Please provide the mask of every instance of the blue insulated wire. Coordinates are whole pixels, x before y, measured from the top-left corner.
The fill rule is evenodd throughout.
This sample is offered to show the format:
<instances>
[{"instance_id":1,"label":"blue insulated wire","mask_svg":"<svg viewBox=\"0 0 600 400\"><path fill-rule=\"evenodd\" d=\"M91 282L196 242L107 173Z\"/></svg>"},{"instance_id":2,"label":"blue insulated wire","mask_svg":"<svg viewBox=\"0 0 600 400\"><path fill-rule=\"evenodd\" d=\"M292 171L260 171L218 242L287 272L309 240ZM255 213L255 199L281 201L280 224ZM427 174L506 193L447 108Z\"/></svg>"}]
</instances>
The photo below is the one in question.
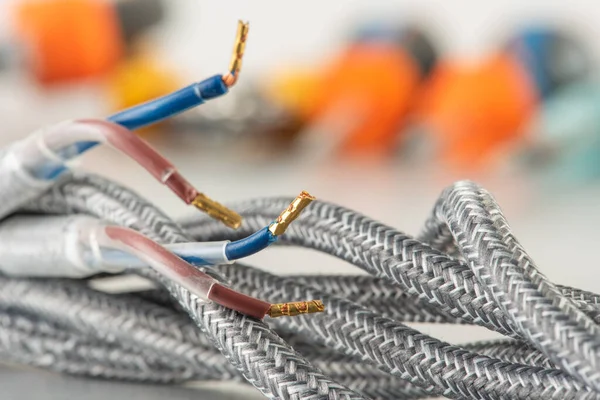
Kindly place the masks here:
<instances>
[{"instance_id":1,"label":"blue insulated wire","mask_svg":"<svg viewBox=\"0 0 600 400\"><path fill-rule=\"evenodd\" d=\"M228 88L224 83L221 75L215 75L200 82L194 83L177 91L167 95L130 108L108 117L109 121L116 123L130 130L135 130L155 123L202 104L207 100L220 96L228 92ZM79 155L98 144L97 142L79 142L78 147Z\"/></svg>"},{"instance_id":2,"label":"blue insulated wire","mask_svg":"<svg viewBox=\"0 0 600 400\"><path fill-rule=\"evenodd\" d=\"M243 239L236 241L227 244L225 250L226 257L231 261L246 257L265 249L272 243L276 241L277 237L272 234L268 226Z\"/></svg>"},{"instance_id":3,"label":"blue insulated wire","mask_svg":"<svg viewBox=\"0 0 600 400\"><path fill-rule=\"evenodd\" d=\"M150 125L202 104L206 101L227 93L228 89L224 83L221 75L215 75L200 82L194 83L177 91L164 96L133 107L108 117L107 119L128 129L133 130ZM69 148L59 150L58 154L66 160L70 159L85 152L99 144L95 141L82 141L75 143ZM68 168L62 165L46 165L37 172L36 177L47 180L56 179Z\"/></svg>"}]
</instances>

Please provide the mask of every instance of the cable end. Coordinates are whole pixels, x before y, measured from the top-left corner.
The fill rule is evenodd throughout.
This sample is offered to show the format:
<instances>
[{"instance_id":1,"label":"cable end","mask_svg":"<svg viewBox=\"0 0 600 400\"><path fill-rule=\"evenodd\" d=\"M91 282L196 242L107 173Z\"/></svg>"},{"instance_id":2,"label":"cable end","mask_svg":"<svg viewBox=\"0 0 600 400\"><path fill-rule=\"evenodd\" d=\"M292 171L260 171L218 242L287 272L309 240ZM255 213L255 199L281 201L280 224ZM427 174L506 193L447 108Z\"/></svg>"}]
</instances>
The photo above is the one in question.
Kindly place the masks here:
<instances>
[{"instance_id":1,"label":"cable end","mask_svg":"<svg viewBox=\"0 0 600 400\"><path fill-rule=\"evenodd\" d=\"M296 316L305 314L319 313L325 311L325 306L321 300L310 300L312 301L293 302L273 304L272 303L267 313L271 318L276 318L284 316Z\"/></svg>"},{"instance_id":2,"label":"cable end","mask_svg":"<svg viewBox=\"0 0 600 400\"><path fill-rule=\"evenodd\" d=\"M279 216L275 222L270 225L269 230L274 236L278 236L284 233L288 227L301 213L315 198L306 191L302 191Z\"/></svg>"},{"instance_id":3,"label":"cable end","mask_svg":"<svg viewBox=\"0 0 600 400\"><path fill-rule=\"evenodd\" d=\"M237 30L236 36L228 73L224 75L222 79L226 86L231 87L236 83L241 69L243 56L245 51L247 37L249 30L249 23L239 20Z\"/></svg>"},{"instance_id":4,"label":"cable end","mask_svg":"<svg viewBox=\"0 0 600 400\"><path fill-rule=\"evenodd\" d=\"M192 203L195 207L204 212L213 218L220 221L230 228L237 229L241 226L242 218L239 214L232 210L213 200L200 192L192 201Z\"/></svg>"}]
</instances>

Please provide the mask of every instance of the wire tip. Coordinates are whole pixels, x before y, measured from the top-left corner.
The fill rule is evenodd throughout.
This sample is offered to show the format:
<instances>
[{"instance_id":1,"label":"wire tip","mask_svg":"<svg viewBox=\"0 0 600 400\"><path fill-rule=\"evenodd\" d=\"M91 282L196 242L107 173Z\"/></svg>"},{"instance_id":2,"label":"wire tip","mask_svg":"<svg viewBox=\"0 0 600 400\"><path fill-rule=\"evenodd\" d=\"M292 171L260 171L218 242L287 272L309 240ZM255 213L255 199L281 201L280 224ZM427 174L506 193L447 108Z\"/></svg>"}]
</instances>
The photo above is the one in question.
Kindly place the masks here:
<instances>
[{"instance_id":1,"label":"wire tip","mask_svg":"<svg viewBox=\"0 0 600 400\"><path fill-rule=\"evenodd\" d=\"M275 318L285 316L296 316L305 314L319 313L325 311L325 306L321 300L310 300L312 301L293 302L273 304L272 303L267 313L270 317Z\"/></svg>"},{"instance_id":2,"label":"wire tip","mask_svg":"<svg viewBox=\"0 0 600 400\"><path fill-rule=\"evenodd\" d=\"M249 23L239 20L231 59L229 67L229 72L223 76L223 81L226 86L230 87L234 85L239 77L239 73L241 69L243 56L245 51L247 37L249 30Z\"/></svg>"},{"instance_id":3,"label":"wire tip","mask_svg":"<svg viewBox=\"0 0 600 400\"><path fill-rule=\"evenodd\" d=\"M269 230L273 235L278 236L284 233L288 227L301 213L315 198L306 191L302 191L278 217L277 220L270 225Z\"/></svg>"},{"instance_id":4,"label":"wire tip","mask_svg":"<svg viewBox=\"0 0 600 400\"><path fill-rule=\"evenodd\" d=\"M213 218L220 221L230 228L237 229L241 226L242 218L239 214L232 210L213 200L201 193L199 193L192 202L195 207L204 212Z\"/></svg>"}]
</instances>

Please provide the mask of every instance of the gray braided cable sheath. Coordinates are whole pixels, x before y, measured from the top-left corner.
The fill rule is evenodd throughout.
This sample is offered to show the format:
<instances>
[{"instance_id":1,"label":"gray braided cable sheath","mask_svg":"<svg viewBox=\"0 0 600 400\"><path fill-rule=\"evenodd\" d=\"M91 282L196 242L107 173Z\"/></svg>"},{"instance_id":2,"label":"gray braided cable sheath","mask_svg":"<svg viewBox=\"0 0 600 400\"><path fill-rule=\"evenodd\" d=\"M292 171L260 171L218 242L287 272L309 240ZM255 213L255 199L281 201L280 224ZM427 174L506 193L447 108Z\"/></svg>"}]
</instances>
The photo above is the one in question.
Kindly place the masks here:
<instances>
[{"instance_id":1,"label":"gray braided cable sheath","mask_svg":"<svg viewBox=\"0 0 600 400\"><path fill-rule=\"evenodd\" d=\"M172 357L180 354L184 365L194 365L197 371L205 371L206 379L214 378L225 379L238 375L230 364L219 362L210 343L203 335L199 335L185 316L155 307L147 307L140 301L128 301L124 299L114 299L101 293L94 292L77 283L47 282L0 278L0 308L36 315L40 319L54 321L71 330L103 340L110 338L113 342L118 340L120 346L141 347L144 351L157 357Z\"/></svg>"},{"instance_id":2,"label":"gray braided cable sheath","mask_svg":"<svg viewBox=\"0 0 600 400\"><path fill-rule=\"evenodd\" d=\"M59 332L55 329L49 333L47 328L43 335L35 331L40 329L40 321L27 321L23 323L23 317L19 316L17 322L14 315L0 315L0 354L4 359L19 363L48 369L58 372L89 377L158 383L174 383L207 378L200 372L190 371L173 367L164 367L148 359L147 355L138 355L117 347L104 347L100 344L88 343L87 339ZM426 396L422 391L397 379L382 374L364 374L365 369L360 370L360 364L354 364L359 371L353 371L353 364L346 363L335 366L328 363L329 370L339 373L339 382L351 384L366 396L375 399L417 399ZM240 376L231 378L222 377L228 381L244 379Z\"/></svg>"},{"instance_id":3,"label":"gray braided cable sheath","mask_svg":"<svg viewBox=\"0 0 600 400\"><path fill-rule=\"evenodd\" d=\"M425 323L442 323L465 324L465 321L447 314L435 307L421 302L416 298L400 290L397 285L389 284L384 280L370 276L358 276L354 275L342 276L336 275L332 276L311 275L307 276L292 276L298 282L325 292L334 294L360 304L373 311L399 321Z\"/></svg>"},{"instance_id":4,"label":"gray braided cable sheath","mask_svg":"<svg viewBox=\"0 0 600 400\"><path fill-rule=\"evenodd\" d=\"M72 311L64 313L76 299L90 297L90 293L83 293L72 286L68 288L69 296L65 297L59 283L52 285L26 281L12 280L0 286L2 293L6 293L0 306L30 312L50 320L72 324L71 328L78 330L87 335L94 334L98 337L124 338L119 341L121 345L126 344L128 336L136 339L133 343L143 345L145 339L147 348L152 348L155 343L159 343L163 353L174 357L179 356L182 364L193 362L195 368L204 371L211 368L216 370L212 377L218 376L225 380L235 374L226 366L219 368L222 363L204 349L196 347L208 345L193 333L193 325L184 319L180 322L180 315L175 312L172 316L167 315L167 311L146 310L138 301L126 301L99 293L92 293L92 297L105 297L101 300L87 299L83 308L81 300L77 301L81 316L78 320L65 319L64 315L73 315ZM513 342L500 342L479 345L475 348L483 354L491 355L495 354L500 355L502 359L533 365L542 365L546 362L539 353L523 344L517 345ZM309 359L317 361L316 365L333 376L372 376L366 369L350 372L358 367L348 363L349 359L342 356L323 357L316 352ZM180 340L176 342L158 334L170 334ZM113 326L109 325L111 317L120 323ZM336 369L343 369L344 373L332 372ZM97 323L98 318L106 322L102 324ZM124 310L120 316L114 312ZM157 333L148 335L147 330ZM147 328L139 326L146 323ZM523 356L527 352L533 355ZM170 328L165 332L165 325ZM23 286L27 291L23 293ZM531 360L541 361L536 363Z\"/></svg>"},{"instance_id":5,"label":"gray braided cable sheath","mask_svg":"<svg viewBox=\"0 0 600 400\"><path fill-rule=\"evenodd\" d=\"M254 386L269 398L296 399L362 399L363 396L333 381L315 368L262 322L252 319L213 303L204 304L184 289L153 274L154 280L160 280L180 303L211 341L244 376ZM49 193L41 197L38 203L30 208L55 212L74 212L87 213L111 222L134 228L164 243L188 240L185 234L169 218L132 192L98 177L79 175L66 178Z\"/></svg>"},{"instance_id":6,"label":"gray braided cable sheath","mask_svg":"<svg viewBox=\"0 0 600 400\"><path fill-rule=\"evenodd\" d=\"M356 304L335 296L325 295L333 320L326 324L327 315L276 321L284 329L297 328L308 337L352 355L358 355L395 374L404 373L407 379L425 386L426 391L455 397L482 398L510 398L587 399L598 398L592 387L585 387L570 376L583 377L566 368L562 371L548 365L531 367L536 362L544 363L545 358L528 358L529 362L507 363L503 357L494 358L443 343L414 331ZM436 310L442 309L441 315L483 325L515 337L527 337L501 307L494 295L474 273L471 265L434 249L430 246L349 210L323 203L314 203L281 240L326 251L351 262L395 285L410 299L424 303ZM106 188L100 178L75 177L66 181L38 203L61 212L86 212L131 226L157 238L162 228L174 240L186 240L185 234L173 223L146 203L140 208L141 201L116 185ZM274 277L265 276L259 271L240 268L222 268L232 283L264 295L288 299L290 295L322 294L318 290ZM249 202L245 230L253 230L270 222L290 200L265 199L257 202ZM209 238L223 237L231 239L249 232L231 234L210 223L198 223L193 230L198 237ZM581 296L573 306L595 309L595 296L572 290L571 298ZM193 298L170 287L186 309L198 307ZM216 325L214 320L207 321L211 310L200 310L195 317L206 328ZM225 315L228 324L244 325L235 318L245 318L230 311L231 316ZM249 271L262 278L240 277L240 270ZM220 347L228 343L208 332ZM267 388L267 394L281 395L277 388ZM256 338L246 337L244 342L256 343ZM358 338L356 332L366 332L366 337ZM264 388L269 385L262 380L257 386ZM244 375L251 378L254 371L247 371ZM68 193L60 188L69 184ZM386 296L390 304L395 296ZM530 346L539 344L530 339ZM401 356L412 354L407 360ZM153 228L164 222L164 227Z\"/></svg>"},{"instance_id":7,"label":"gray braided cable sheath","mask_svg":"<svg viewBox=\"0 0 600 400\"><path fill-rule=\"evenodd\" d=\"M326 313L286 320L274 320L278 323L289 325L326 345L375 364L380 368L420 386L433 393L441 389L444 396L456 398L493 399L551 399L600 398L600 394L596 393L585 387L562 371L509 363L444 343L401 324L373 313L356 304L299 284L293 280L279 277L257 270L238 265L220 266L228 277L237 276L236 282L245 282L245 291L252 294L263 293L271 301L275 302L291 295L295 298L322 298L326 306Z\"/></svg>"},{"instance_id":8,"label":"gray braided cable sheath","mask_svg":"<svg viewBox=\"0 0 600 400\"><path fill-rule=\"evenodd\" d=\"M90 201L85 198L92 198L97 202L100 195L105 192L97 193L92 193L88 190L91 185L86 185L86 181L81 183L84 188L82 191L86 196L79 195L73 203L69 203L69 206L63 208L69 211L85 211L77 208L82 207L81 204L86 204L85 207L97 210L98 209L106 212L106 205L98 206L95 204L91 205L85 203ZM51 197L49 201L46 199L42 199L42 209L45 205L49 204L54 207L53 211L60 210L60 208L56 208L56 204L60 204L59 200L61 195L64 193L64 198L68 199L70 195L74 195L73 189L75 185L75 182L71 181L65 184L68 189L63 192L59 190L61 186L57 186L50 195ZM114 218L115 215L119 216L121 215L110 210L106 213ZM184 296L184 302L187 300ZM130 220L129 224L133 224ZM189 304L184 304L189 307ZM108 189L106 192L110 192ZM153 219L154 222L157 219Z\"/></svg>"},{"instance_id":9,"label":"gray braided cable sheath","mask_svg":"<svg viewBox=\"0 0 600 400\"><path fill-rule=\"evenodd\" d=\"M32 358L40 352L46 354L45 359L49 357L59 362L53 365L29 363L63 372L73 373L73 368L64 369L65 362L69 360L81 366L85 360L93 361L89 367L81 370L79 374L127 380L143 380L162 383L176 382L190 380L236 380L242 378L223 356L211 348L204 348L200 345L194 346L183 341L179 344L169 345L169 341L159 337L152 338L157 347L161 347L169 357L156 357L144 343L131 344L116 339L131 334L130 327L140 322L130 316L114 316L121 321L120 327L110 329L111 336L102 331L94 335L84 330L79 331L77 326L57 325L54 315L46 314L32 303L37 302L26 299L21 302L26 303L31 314L35 310L35 317L26 317L18 307L9 307L12 311L20 314L0 312L1 329L5 332L0 338L15 340L5 333L16 332L19 343L24 342ZM378 370L347 358L333 357L325 352L325 355L313 353L313 362L329 374L347 382L382 378L387 375ZM203 360L196 358L191 361L188 352L199 354ZM12 348L5 339L3 349ZM50 298L53 294L50 290L45 298ZM85 313L94 311L86 308ZM144 312L138 318L143 320ZM180 333L175 326L174 331ZM17 353L22 355L23 350ZM194 326L190 320L189 325Z\"/></svg>"},{"instance_id":10,"label":"gray braided cable sheath","mask_svg":"<svg viewBox=\"0 0 600 400\"><path fill-rule=\"evenodd\" d=\"M562 294L537 268L513 235L498 205L489 193L472 182L460 182L445 190L435 208L434 217L444 221L456 239L457 246L473 270L478 281L482 283L522 333L555 363L590 386L600 390L600 327L571 301Z\"/></svg>"},{"instance_id":11,"label":"gray braided cable sheath","mask_svg":"<svg viewBox=\"0 0 600 400\"><path fill-rule=\"evenodd\" d=\"M376 370L369 372L369 370L359 368L359 364L349 363L347 359L342 362L323 359L318 361L316 365L322 365L322 369L328 369L331 375L347 381L354 380L358 383L363 379L382 379L381 373L374 373ZM121 377L118 379L143 379L155 381L158 374L148 376L140 375L124 374L109 364L109 366L101 369L96 365L92 365L90 372L84 368L78 373L95 374L92 376L117 377ZM504 347L504 352L511 351L507 343L501 343L495 344L493 343L489 345L483 344L478 347L485 350L487 347L489 352L501 352ZM188 352L191 350L182 343L182 344L174 348L169 349L175 357L182 359L182 363L186 361L186 357L183 351L176 351L178 347ZM203 367L194 377L194 379L208 379L211 377L205 374L205 367ZM55 291L47 290L48 294L42 301L51 301L52 297L56 295ZM124 321L122 316L116 318L124 322L120 325L126 329L131 325L131 322ZM176 376L179 380L190 379L190 375L181 374ZM46 315L43 311L38 309L39 315L44 315L54 321L55 317L51 315ZM176 378L168 378L170 374L165 374L165 378L159 382L166 382ZM61 370L63 363L59 363L53 366L53 369ZM231 379L235 377L230 375L222 375L219 379ZM22 301L30 304L36 302L30 300L30 296L26 296L26 300ZM81 365L81 360L72 360L76 365ZM113 336L122 337L123 335L113 331ZM209 365L216 365L218 361L213 359ZM157 342L164 343L164 339L155 338ZM44 286L38 284L37 289L42 291ZM74 373L71 365L70 369L63 369L68 372ZM120 360L124 358L122 354L118 357L112 359ZM57 304L49 304L50 309L59 305ZM85 314L89 313L93 310L85 309ZM29 309L36 309L39 307L34 307L30 305ZM33 342L30 336L28 343ZM118 309L118 307L111 307L111 309ZM110 297L107 297L107 301L110 301ZM120 340L118 344L124 344ZM61 347L59 350L65 351Z\"/></svg>"},{"instance_id":12,"label":"gray braided cable sheath","mask_svg":"<svg viewBox=\"0 0 600 400\"><path fill-rule=\"evenodd\" d=\"M448 226L440 221L436 218L428 218L425 223L422 232L417 236L418 240L428 244L433 248L446 254L452 255L456 257L461 255Z\"/></svg>"},{"instance_id":13,"label":"gray braided cable sheath","mask_svg":"<svg viewBox=\"0 0 600 400\"><path fill-rule=\"evenodd\" d=\"M511 337L524 338L522 334L514 329L512 322L475 278L469 266L457 259L443 254L427 245L389 227L343 207L317 201L311 204L302 215L279 240L278 243L311 248L343 259L382 279L373 283L395 287L418 299L423 306L434 305L431 311L439 313L442 318L452 316L469 323L477 324ZM232 232L205 218L198 218L186 221L181 225L198 240L219 240L225 238L234 239L245 236L258 227L263 226L277 216L279 211L290 199L261 199L239 203L236 207L244 218L245 224L240 231ZM564 296L578 300L577 305L592 318L598 318L598 297L594 294L576 289L558 286ZM387 292L382 287L378 292Z\"/></svg>"},{"instance_id":14,"label":"gray braided cable sheath","mask_svg":"<svg viewBox=\"0 0 600 400\"><path fill-rule=\"evenodd\" d=\"M2 312L0 316L0 352L2 358L23 364L50 369L57 372L103 378L133 381L149 381L159 383L173 383L186 381L193 377L193 371L183 365L178 365L171 360L164 360L153 357L146 352L141 352L123 348L85 336L66 331L45 321L14 314Z\"/></svg>"},{"instance_id":15,"label":"gray braided cable sheath","mask_svg":"<svg viewBox=\"0 0 600 400\"><path fill-rule=\"evenodd\" d=\"M312 275L293 277L307 286L312 286L324 291L336 294L374 309L383 314L388 313L396 316L396 319L408 322L429 322L463 324L467 322L445 314L440 310L429 304L421 303L415 298L399 290L398 286L376 277L360 275L356 276L351 275L335 276L319 276ZM599 324L600 322L600 297L593 293L568 287L557 285L562 295L572 300L582 312ZM393 307L399 308L398 303L402 304L403 309L399 310Z\"/></svg>"},{"instance_id":16,"label":"gray braided cable sheath","mask_svg":"<svg viewBox=\"0 0 600 400\"><path fill-rule=\"evenodd\" d=\"M162 367L154 359L149 362L147 353L133 354L126 349L122 349L117 345L109 346L104 343L91 342L87 336L78 336L57 327L49 327L47 323L30 320L20 315L0 314L0 354L19 355L15 361L51 369L60 372L112 379L144 381L159 383L171 383L194 379L206 379L202 372L176 369L172 366ZM350 363L348 359L333 361L325 358L318 361L315 365L321 365L341 381L352 383L355 389L375 397L377 392L388 392L387 396L379 396L383 398L398 398L399 392L406 398L421 398L425 393L399 383L397 379L387 378L375 369L360 368L361 364ZM503 353L521 349L506 341L498 341L468 346L492 353ZM22 349L18 354L14 347ZM236 377L221 377L228 380Z\"/></svg>"},{"instance_id":17,"label":"gray braided cable sheath","mask_svg":"<svg viewBox=\"0 0 600 400\"><path fill-rule=\"evenodd\" d=\"M362 275L322 276L308 275L310 276L297 276L293 278L306 285L314 287L326 292L333 293L346 298L384 315L393 317L397 320L408 322L435 323L446 323L463 324L467 322L446 314L441 310L430 304L422 303L418 299L399 290L398 286L375 277ZM593 293L563 286L557 285L562 295L572 300L578 308L598 324L600 324L600 316L599 297Z\"/></svg>"},{"instance_id":18,"label":"gray braided cable sheath","mask_svg":"<svg viewBox=\"0 0 600 400\"><path fill-rule=\"evenodd\" d=\"M318 250L349 262L373 275L398 285L402 291L417 298L424 304L435 304L444 314L486 327L508 336L519 337L512 326L510 321L475 279L469 266L430 247L405 234L346 208L317 201L311 204L277 242ZM243 236L276 218L282 207L291 200L287 199L272 199L272 203L265 199L240 204L236 208L245 219L242 229L233 233L206 219L200 219L183 224L184 228L193 235L196 240L214 240L225 237L233 239Z\"/></svg>"},{"instance_id":19,"label":"gray braided cable sheath","mask_svg":"<svg viewBox=\"0 0 600 400\"><path fill-rule=\"evenodd\" d=\"M122 364L121 360L127 360L132 357L125 351L118 353L115 348L108 348L107 351L116 354L112 357L108 357L109 361L102 365L93 364L86 369L82 369L77 373L89 375L131 380L147 380L159 382L166 382L190 379L214 379L214 375L206 375L204 368L190 376L190 372L163 371L163 376L159 370L154 374L136 374L126 368L119 370L114 366L115 360ZM352 380L356 383L365 380L379 379L383 376L375 370L364 368L360 368L360 364L355 364L344 358L333 359L321 358L315 365L320 366L324 370L328 370L330 375L348 381ZM521 356L532 365L536 365L541 357L540 353L523 344L515 346L514 342L503 341L499 342L482 343L466 347L479 350L488 355L498 355L505 359L511 358L517 363L517 357ZM61 355L68 358L72 352L74 345L65 340L66 334L57 335L56 330L52 331L65 345L57 346L55 340L49 348L54 350L52 357L56 360L63 361L52 365L52 369L74 373L72 366L67 369L63 368L64 360L60 359ZM184 364L186 357L183 353L170 349L176 362L178 355ZM27 343L31 344L35 342L32 334L28 332ZM37 328L46 332L48 328L43 324L38 324ZM232 375L216 375L222 379L233 379ZM82 365L81 357L71 361L78 365ZM96 344L96 358L103 353ZM145 365L143 369L145 371L154 369ZM34 327L30 322L27 327L30 331ZM214 358L210 365L219 364ZM36 364L49 368L50 364ZM86 355L91 353L94 349L85 351ZM78 344L77 349L82 351L82 345ZM80 341L84 341L88 337L84 335ZM138 360L135 365L143 365ZM124 323L125 328L131 323ZM540 363L547 363L544 359ZM118 342L119 346L124 343ZM5 328L6 323L2 323ZM108 359L104 357L102 361ZM122 336L117 333L116 336Z\"/></svg>"},{"instance_id":20,"label":"gray braided cable sheath","mask_svg":"<svg viewBox=\"0 0 600 400\"><path fill-rule=\"evenodd\" d=\"M307 232L303 232L303 235L296 235L294 231L304 229L302 228L308 229L316 223L315 220L309 220L310 215L303 219L306 223L299 222L301 226L296 225L290 232L293 236L291 239L288 234L287 240L293 243L296 243L302 239L299 238L304 237L304 238L308 237L311 238L311 234L314 235L316 230L323 230L323 226L316 227L310 232L306 235ZM321 244L321 248L325 247L326 248L327 244L332 243L336 243L336 247L338 250L343 248L345 250L351 249L355 246L349 245L345 245L339 237L341 235L333 236L336 234L332 234L333 238L329 237L328 240L324 240L325 245ZM360 234L356 233L358 237L362 234L361 242L368 242L369 237L364 237L368 235L363 233L368 230L369 227L362 228L367 224L362 224L360 228L355 229L355 233L356 232L360 231ZM274 215L268 213L270 212L266 211L257 219L256 217L257 223L262 223L265 219L267 220L273 218ZM316 205L313 209L308 212L314 215L319 215L322 217L327 212L322 209L327 206L322 207L313 212L314 208L320 208ZM215 230L209 226L208 229L203 229L204 237L214 237ZM497 306L492 303L493 310L498 320L502 319L502 313ZM250 212L246 212L245 215L251 217L255 216L254 209ZM354 221L347 222L351 217L346 216L347 225L350 225L354 223ZM352 255L344 255L344 258L352 260ZM305 239L302 244L306 245L311 239ZM383 232L378 232L381 236L385 236L390 235ZM252 203L246 204L246 207L253 208ZM332 221L330 225L334 225L339 219ZM576 306L583 308L581 303L576 304ZM589 369L590 373L593 373L594 368ZM262 206L261 201L258 200L259 208L261 204ZM414 289L414 286L407 288L404 289ZM477 322L477 320L472 319L472 322ZM561 291L565 291L565 289L561 287ZM203 228L207 228L207 225L204 225ZM326 249L328 250L336 250L334 249ZM508 323L503 326L508 326ZM188 228L192 226L191 223ZM297 242L293 240L298 239ZM353 244L357 245L355 241ZM595 316L597 318L597 311ZM586 379L585 376L581 378ZM310 243L309 246L313 247ZM371 230L379 228L377 227ZM397 283L400 280L396 280ZM374 234L370 237L375 236ZM387 276L392 275L391 273ZM576 356L573 357L576 358ZM472 290L472 285L471 288Z\"/></svg>"},{"instance_id":21,"label":"gray braided cable sheath","mask_svg":"<svg viewBox=\"0 0 600 400\"><path fill-rule=\"evenodd\" d=\"M34 296L32 300L31 292L29 296L27 293L9 293L7 297L10 298L24 299L20 301L30 304L29 305L28 309L36 311L42 315L45 315L52 320L56 320L57 319L56 315L46 315L49 313L42 309L40 311L40 305L33 307L31 303L46 304L46 302L50 302L47 306L49 310L56 309L62 310L57 314L61 314L64 310L66 315L72 315L72 313L65 309L65 303L71 302L73 300L68 298L64 299L59 299L59 302L52 303L53 297L60 294L55 291L46 289L47 295L36 301ZM84 315L94 314L92 309L88 307L82 310L81 314ZM40 282L37 287L37 297L40 297L39 291L44 291L44 286ZM100 315L96 317L92 316L92 324L94 318L101 317L103 320L109 316L104 315ZM2 291L5 292L10 291L10 287L5 286ZM164 344L164 339L155 338L155 340ZM112 334L119 337L124 337L120 335L113 330ZM231 271L239 275L239 269L235 269ZM23 282L19 282L12 285L23 286ZM186 352L191 352L189 348L183 347ZM82 295L80 294L74 293L76 299L78 297ZM80 319L76 322L86 324L86 323ZM118 320L122 321L122 317L116 316ZM14 301L10 305L14 308L15 306ZM111 307L111 309L118 309L118 307ZM124 325L129 326L130 322ZM135 330L140 330L139 326Z\"/></svg>"},{"instance_id":22,"label":"gray braided cable sheath","mask_svg":"<svg viewBox=\"0 0 600 400\"><path fill-rule=\"evenodd\" d=\"M465 345L464 348L493 358L497 358L507 362L528 365L538 367L542 367L546 369L558 369L555 365L545 357L545 355L534 347L527 343L510 340L498 340L494 341L485 341Z\"/></svg>"}]
</instances>

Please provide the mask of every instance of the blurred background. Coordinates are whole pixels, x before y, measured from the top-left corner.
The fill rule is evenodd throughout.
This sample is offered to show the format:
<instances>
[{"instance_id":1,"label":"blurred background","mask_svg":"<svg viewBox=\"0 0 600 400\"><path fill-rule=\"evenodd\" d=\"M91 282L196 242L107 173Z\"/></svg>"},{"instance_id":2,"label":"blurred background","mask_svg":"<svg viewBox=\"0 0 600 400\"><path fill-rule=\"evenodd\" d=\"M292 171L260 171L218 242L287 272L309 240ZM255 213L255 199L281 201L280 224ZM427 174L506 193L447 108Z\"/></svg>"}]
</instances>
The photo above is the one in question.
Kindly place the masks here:
<instances>
[{"instance_id":1,"label":"blurred background","mask_svg":"<svg viewBox=\"0 0 600 400\"><path fill-rule=\"evenodd\" d=\"M208 76L226 71L238 19L249 20L251 25L241 78L231 93L159 125L139 133L175 163L194 185L224 203L260 196L294 195L304 189L324 200L347 206L409 233L417 234L443 188L459 179L477 180L497 197L522 244L552 281L600 292L598 267L592 263L600 222L600 43L600 9L594 0L562 2L505 0L492 3L470 0L372 1L229 1L225 3L200 0L0 0L0 145L5 145L47 125L74 118L99 117L167 93ZM190 214L178 200L135 164L108 148L98 148L81 158L79 167L131 186L176 218ZM162 398L168 392L36 375L3 371L0 380L13 382L14 392L41 389L64 400L83 393L120 393L135 398ZM359 273L355 269L329 257L300 250L272 249L250 259L251 263L279 273ZM492 333L472 327L419 325L419 329L455 343L495 337ZM192 392L169 391L171 398L228 398L245 389L228 386ZM40 383L26 387L14 383L20 380Z\"/></svg>"}]
</instances>

